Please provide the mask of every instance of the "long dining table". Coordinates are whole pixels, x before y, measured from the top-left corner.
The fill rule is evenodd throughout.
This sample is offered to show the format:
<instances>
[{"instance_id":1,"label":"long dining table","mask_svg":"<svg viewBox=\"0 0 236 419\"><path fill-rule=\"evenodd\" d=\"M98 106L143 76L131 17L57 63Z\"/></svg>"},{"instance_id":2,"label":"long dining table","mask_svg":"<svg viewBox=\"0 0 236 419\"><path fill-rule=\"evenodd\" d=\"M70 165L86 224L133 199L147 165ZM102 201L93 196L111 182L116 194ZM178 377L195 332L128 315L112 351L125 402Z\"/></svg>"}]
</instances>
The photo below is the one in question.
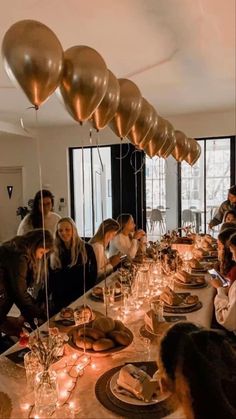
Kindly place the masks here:
<instances>
[{"instance_id":1,"label":"long dining table","mask_svg":"<svg viewBox=\"0 0 236 419\"><path fill-rule=\"evenodd\" d=\"M140 308L123 315L122 321L132 332L134 337L131 345L119 352L116 352L108 356L95 356L91 355L91 359L88 365L83 369L83 374L79 374L69 397L73 402L75 408L71 417L91 419L129 417L116 414L104 407L97 398L95 392L95 385L100 376L110 369L120 365L139 361L156 360L158 348L158 336L152 340L148 351L145 350L143 340L140 334L140 330L144 323L144 314L150 307L146 301ZM32 408L33 404L33 392L27 390L25 369L8 359L8 355L20 350L18 342L0 356L0 392L6 393L10 397L12 404L12 418L27 418L34 417ZM205 288L191 290L175 287L175 291L180 292L189 291L198 296L203 306L199 310L184 314L188 320L204 327L209 328L212 320L213 309L214 289L209 283ZM70 305L73 308L87 303L94 310L105 315L105 307L102 301L95 301L90 298L91 290ZM117 301L113 307L108 307L108 315L117 318L122 301ZM75 353L79 354L82 352L76 351L69 343L65 343L64 358L72 357ZM159 416L171 419L179 419L184 417L180 408L166 416ZM117 280L117 274L113 273L107 279L107 284L111 283ZM52 417L56 417L67 418L68 412L64 414L62 408L59 414L55 412ZM50 320L50 326L56 326L55 317ZM61 332L68 332L68 328L62 325ZM49 324L45 324L41 326L41 330L46 330ZM102 282L99 286L103 286Z\"/></svg>"}]
</instances>

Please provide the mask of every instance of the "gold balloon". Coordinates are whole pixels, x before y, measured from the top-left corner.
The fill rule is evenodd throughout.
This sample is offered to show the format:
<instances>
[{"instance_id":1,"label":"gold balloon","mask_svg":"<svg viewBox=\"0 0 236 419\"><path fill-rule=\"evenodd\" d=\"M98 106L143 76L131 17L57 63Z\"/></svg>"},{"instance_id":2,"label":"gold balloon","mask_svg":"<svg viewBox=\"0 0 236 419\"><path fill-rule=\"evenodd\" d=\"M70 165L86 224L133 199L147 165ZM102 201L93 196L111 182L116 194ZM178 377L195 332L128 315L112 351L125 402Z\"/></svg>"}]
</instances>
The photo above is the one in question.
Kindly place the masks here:
<instances>
[{"instance_id":1,"label":"gold balloon","mask_svg":"<svg viewBox=\"0 0 236 419\"><path fill-rule=\"evenodd\" d=\"M158 117L157 113L153 107L152 106L153 111L153 115L152 117L153 121L151 125L151 127L144 139L139 143L139 147L140 149L144 149L147 144L153 139L157 129L158 125Z\"/></svg>"},{"instance_id":2,"label":"gold balloon","mask_svg":"<svg viewBox=\"0 0 236 419\"><path fill-rule=\"evenodd\" d=\"M150 130L152 126L155 121L155 116L153 107L145 100L147 99L142 98L141 110L139 115L136 121L132 127L127 137L131 142L133 144L137 146L144 140Z\"/></svg>"},{"instance_id":3,"label":"gold balloon","mask_svg":"<svg viewBox=\"0 0 236 419\"><path fill-rule=\"evenodd\" d=\"M184 161L182 160L188 155L189 151L189 147L188 140L185 134L181 131L176 130L175 133L176 141L176 145L171 154L178 162Z\"/></svg>"},{"instance_id":4,"label":"gold balloon","mask_svg":"<svg viewBox=\"0 0 236 419\"><path fill-rule=\"evenodd\" d=\"M5 34L2 45L2 52L4 65L8 75L13 82L17 81L31 103L36 107L40 106L55 90L58 86L62 77L63 63L63 50L59 40L50 28L37 21L31 20L22 20L12 25Z\"/></svg>"},{"instance_id":5,"label":"gold balloon","mask_svg":"<svg viewBox=\"0 0 236 419\"><path fill-rule=\"evenodd\" d=\"M109 124L110 128L114 131L116 135L122 138L126 137L139 116L141 110L142 98L140 91L135 83L127 79L118 79L120 87L120 100L118 108L116 113L114 117Z\"/></svg>"},{"instance_id":6,"label":"gold balloon","mask_svg":"<svg viewBox=\"0 0 236 419\"><path fill-rule=\"evenodd\" d=\"M160 133L160 129L157 127L156 131L153 136L150 142L144 147L144 151L150 156L148 157L152 157L156 155L161 156L159 152L163 147L166 142L166 136L161 134L163 134L164 133Z\"/></svg>"},{"instance_id":7,"label":"gold balloon","mask_svg":"<svg viewBox=\"0 0 236 419\"><path fill-rule=\"evenodd\" d=\"M105 95L102 100L100 104L95 111L92 116L92 125L98 130L103 129L110 121L114 116L118 107L120 98L120 88L118 80L110 70L108 70L109 76L107 89Z\"/></svg>"},{"instance_id":8,"label":"gold balloon","mask_svg":"<svg viewBox=\"0 0 236 419\"><path fill-rule=\"evenodd\" d=\"M188 142L190 146L190 149L187 155L188 156L185 156L184 160L191 165L192 163L199 154L199 149L198 144L196 140L192 138L188 138Z\"/></svg>"},{"instance_id":9,"label":"gold balloon","mask_svg":"<svg viewBox=\"0 0 236 419\"><path fill-rule=\"evenodd\" d=\"M166 120L162 118L161 119L161 126L159 127L160 135L163 141L162 147L159 149L157 153L159 157L167 158L171 153L171 152L175 146L176 142L173 126Z\"/></svg>"},{"instance_id":10,"label":"gold balloon","mask_svg":"<svg viewBox=\"0 0 236 419\"><path fill-rule=\"evenodd\" d=\"M108 78L109 74L105 62L99 53L95 50L87 46L73 46L65 51L64 56L64 68L62 81L60 87L60 92L63 98L66 108L72 117L77 121L81 122L89 119L102 100L106 92L108 83Z\"/></svg>"}]
</instances>

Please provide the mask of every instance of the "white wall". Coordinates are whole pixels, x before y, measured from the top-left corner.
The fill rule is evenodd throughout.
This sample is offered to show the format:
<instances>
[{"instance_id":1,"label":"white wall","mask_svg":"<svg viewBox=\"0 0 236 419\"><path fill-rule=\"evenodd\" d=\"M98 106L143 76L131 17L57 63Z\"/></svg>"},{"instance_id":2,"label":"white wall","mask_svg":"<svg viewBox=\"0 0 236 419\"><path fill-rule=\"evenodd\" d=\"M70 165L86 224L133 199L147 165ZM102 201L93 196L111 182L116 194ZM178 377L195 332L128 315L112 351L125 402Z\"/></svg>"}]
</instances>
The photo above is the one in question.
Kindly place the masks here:
<instances>
[{"instance_id":1,"label":"white wall","mask_svg":"<svg viewBox=\"0 0 236 419\"><path fill-rule=\"evenodd\" d=\"M84 145L90 145L89 136L89 132L90 124L85 124L84 128L78 124L71 126L56 128L43 128L38 131L38 138L39 138L43 185L51 190L55 194L56 208L58 212L58 201L60 197L66 198L66 202L69 203L68 148ZM29 198L31 198L39 188L39 182L38 167L36 147L36 140L17 136L5 135L0 135L0 145L1 149L0 158L0 166L22 166L24 169L24 205L26 205ZM170 117L166 116L172 123L176 129L184 131L187 135L192 137L217 136L227 136L235 134L235 114L232 110L228 112L216 113L193 114ZM171 208L167 214L168 223L168 227L173 228L177 223L176 215L177 203L177 194L176 163L173 158L168 158L168 165L167 188L167 206ZM119 140L108 127L99 134L100 138L99 143L104 144L118 143ZM92 139L93 144L96 144L97 138L97 134L94 132ZM68 209L64 208L60 214L64 215L68 214Z\"/></svg>"}]
</instances>

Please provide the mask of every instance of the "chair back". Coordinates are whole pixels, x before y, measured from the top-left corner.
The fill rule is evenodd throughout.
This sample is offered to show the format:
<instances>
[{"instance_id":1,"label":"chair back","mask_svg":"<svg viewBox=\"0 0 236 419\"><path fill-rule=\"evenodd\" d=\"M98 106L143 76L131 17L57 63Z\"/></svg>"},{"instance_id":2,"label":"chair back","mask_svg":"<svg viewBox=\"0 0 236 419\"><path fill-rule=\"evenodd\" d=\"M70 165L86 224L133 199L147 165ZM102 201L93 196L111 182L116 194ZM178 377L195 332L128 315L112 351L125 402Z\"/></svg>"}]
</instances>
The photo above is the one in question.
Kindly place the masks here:
<instances>
[{"instance_id":1,"label":"chair back","mask_svg":"<svg viewBox=\"0 0 236 419\"><path fill-rule=\"evenodd\" d=\"M182 211L182 221L183 223L190 222L190 223L194 222L194 213L190 210L192 209L186 209Z\"/></svg>"},{"instance_id":2,"label":"chair back","mask_svg":"<svg viewBox=\"0 0 236 419\"><path fill-rule=\"evenodd\" d=\"M157 209L152 209L150 216L150 220L154 222L156 221L159 222L163 221L163 219L162 214L160 210L156 208Z\"/></svg>"}]
</instances>

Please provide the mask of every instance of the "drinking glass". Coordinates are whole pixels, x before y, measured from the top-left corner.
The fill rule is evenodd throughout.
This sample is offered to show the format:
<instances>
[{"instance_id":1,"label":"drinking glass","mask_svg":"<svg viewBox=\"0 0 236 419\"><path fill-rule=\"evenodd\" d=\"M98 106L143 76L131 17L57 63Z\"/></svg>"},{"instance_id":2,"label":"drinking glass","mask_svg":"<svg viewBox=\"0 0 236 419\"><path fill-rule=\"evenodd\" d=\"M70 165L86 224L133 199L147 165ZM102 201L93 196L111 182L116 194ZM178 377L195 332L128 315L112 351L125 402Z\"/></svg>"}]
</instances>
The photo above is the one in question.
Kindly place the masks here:
<instances>
[{"instance_id":1,"label":"drinking glass","mask_svg":"<svg viewBox=\"0 0 236 419\"><path fill-rule=\"evenodd\" d=\"M27 352L24 356L24 365L26 373L27 386L29 390L33 390L34 389L35 379L36 375L40 372L42 371L42 366L39 361L37 356L32 352L30 351L31 352Z\"/></svg>"}]
</instances>

